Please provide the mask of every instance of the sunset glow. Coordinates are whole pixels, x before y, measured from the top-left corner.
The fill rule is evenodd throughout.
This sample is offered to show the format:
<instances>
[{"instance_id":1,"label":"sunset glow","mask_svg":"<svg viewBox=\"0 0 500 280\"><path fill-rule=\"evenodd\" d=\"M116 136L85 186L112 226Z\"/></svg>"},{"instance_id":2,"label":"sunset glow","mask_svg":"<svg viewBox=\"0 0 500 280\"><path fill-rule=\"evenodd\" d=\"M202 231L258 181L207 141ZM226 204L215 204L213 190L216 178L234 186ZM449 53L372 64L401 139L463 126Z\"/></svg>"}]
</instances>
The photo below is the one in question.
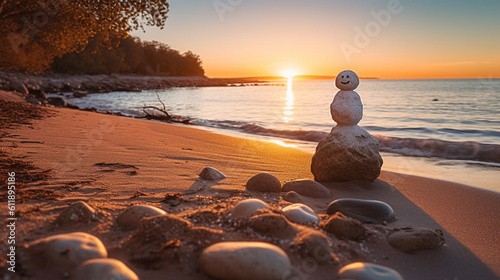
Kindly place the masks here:
<instances>
[{"instance_id":1,"label":"sunset glow","mask_svg":"<svg viewBox=\"0 0 500 280\"><path fill-rule=\"evenodd\" d=\"M279 75L282 76L288 79L292 79L295 76L301 74L297 71L292 69L287 69L285 70Z\"/></svg>"},{"instance_id":2,"label":"sunset glow","mask_svg":"<svg viewBox=\"0 0 500 280\"><path fill-rule=\"evenodd\" d=\"M500 78L500 38L498 34L500 2L484 0L476 1L384 1L314 1L306 2L297 0L264 2L260 1L230 1L225 10L215 10L212 1L195 0L191 1L172 0L168 20L164 29L147 29L145 33L139 31L131 34L145 40L161 41L180 51L191 50L201 57L206 75L210 77L289 76L295 73L287 68L300 69L302 75L334 75L343 69L353 69L362 77L375 77L383 79L466 78Z\"/></svg>"}]
</instances>

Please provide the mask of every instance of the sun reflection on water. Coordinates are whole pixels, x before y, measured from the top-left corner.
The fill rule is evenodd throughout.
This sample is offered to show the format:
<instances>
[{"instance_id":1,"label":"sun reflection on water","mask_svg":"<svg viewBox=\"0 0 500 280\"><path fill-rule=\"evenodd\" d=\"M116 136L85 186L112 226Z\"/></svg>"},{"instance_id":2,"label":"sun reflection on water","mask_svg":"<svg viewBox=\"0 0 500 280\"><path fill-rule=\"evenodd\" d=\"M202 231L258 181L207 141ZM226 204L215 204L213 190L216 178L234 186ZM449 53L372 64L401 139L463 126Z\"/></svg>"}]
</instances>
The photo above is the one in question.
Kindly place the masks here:
<instances>
[{"instance_id":1,"label":"sun reflection on water","mask_svg":"<svg viewBox=\"0 0 500 280\"><path fill-rule=\"evenodd\" d=\"M286 101L283 114L284 114L283 119L285 123L286 123L290 122L294 120L293 116L294 114L293 109L294 111L294 96L292 88L293 77L288 77L287 86L287 90L285 100Z\"/></svg>"}]
</instances>

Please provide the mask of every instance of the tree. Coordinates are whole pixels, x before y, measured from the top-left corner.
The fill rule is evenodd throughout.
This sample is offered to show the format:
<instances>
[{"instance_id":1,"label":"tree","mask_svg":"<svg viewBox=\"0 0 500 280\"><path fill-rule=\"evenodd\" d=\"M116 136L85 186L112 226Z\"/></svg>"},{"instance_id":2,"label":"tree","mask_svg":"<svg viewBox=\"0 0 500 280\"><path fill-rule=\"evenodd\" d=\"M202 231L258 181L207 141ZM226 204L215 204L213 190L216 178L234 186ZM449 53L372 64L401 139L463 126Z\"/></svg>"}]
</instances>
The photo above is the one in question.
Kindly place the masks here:
<instances>
[{"instance_id":1,"label":"tree","mask_svg":"<svg viewBox=\"0 0 500 280\"><path fill-rule=\"evenodd\" d=\"M97 45L93 38L84 50L78 53L72 52L55 59L50 69L54 72L58 73L77 74L101 74L124 73L153 76L204 76L204 71L200 57L192 52L188 51L181 55L178 51L173 49L168 45L164 43L154 41L150 42L146 41L143 42L138 38L129 37L120 41L117 47L107 48Z\"/></svg>"},{"instance_id":2,"label":"tree","mask_svg":"<svg viewBox=\"0 0 500 280\"><path fill-rule=\"evenodd\" d=\"M9 70L31 72L40 72L48 68L55 57L59 57L66 53L82 51L88 44L90 39L110 47L115 46L133 30L142 29L146 26L155 26L163 28L169 9L169 5L166 0L26 0L0 0L0 54L0 70Z\"/></svg>"}]
</instances>

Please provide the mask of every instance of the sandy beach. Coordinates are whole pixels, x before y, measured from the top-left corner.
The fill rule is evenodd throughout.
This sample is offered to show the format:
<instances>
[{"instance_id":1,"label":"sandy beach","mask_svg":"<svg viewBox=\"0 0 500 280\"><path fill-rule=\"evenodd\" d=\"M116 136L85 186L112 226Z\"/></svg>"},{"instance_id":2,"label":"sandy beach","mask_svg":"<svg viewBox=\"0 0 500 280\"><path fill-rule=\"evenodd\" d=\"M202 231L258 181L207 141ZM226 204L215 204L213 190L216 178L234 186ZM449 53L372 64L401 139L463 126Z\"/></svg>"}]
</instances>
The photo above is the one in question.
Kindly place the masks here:
<instances>
[{"instance_id":1,"label":"sandy beach","mask_svg":"<svg viewBox=\"0 0 500 280\"><path fill-rule=\"evenodd\" d=\"M27 124L18 124L7 129L0 142L0 150L6 158L30 162L36 167L36 171L49 175L32 182L22 182L18 185L16 211L17 217L16 244L25 244L49 235L79 231L90 233L101 239L111 256L125 263L142 279L211 279L197 267L196 260L204 246L193 249L187 263L180 261L183 256L177 253L152 268L131 261L130 249L126 248L131 236L137 237L135 230L125 231L116 226L116 216L130 205L147 204L196 223L193 217L204 211L214 213L224 221L227 211L243 198L259 198L272 205L273 213L279 213L281 208L292 203L283 199L284 193L262 193L245 190L245 183L254 175L265 171L274 175L283 183L299 179L313 179L310 168L312 154L292 148L283 147L273 143L233 137L214 133L191 126L175 125L62 108L48 108L43 119L33 119ZM306 271L297 279L333 279L341 266L356 261L366 261L380 264L396 270L406 279L498 279L500 275L500 219L497 214L500 207L500 194L450 182L384 171L375 182L355 181L323 184L331 193L330 197L314 198L302 196L302 202L312 208L324 222L328 218L325 210L331 201L344 197L382 200L393 207L397 220L385 226L391 228L424 227L443 230L445 244L436 249L406 253L391 247L385 239L380 239L381 226L368 225L367 230L372 234L361 241L341 241L332 239L332 251L339 258L331 264L319 264L311 270L304 270L302 259L293 249L283 248L290 256L294 270ZM100 218L89 223L55 224L57 217L66 208L76 201L84 201L97 210ZM9 275L10 279L58 279L50 269L25 269L26 274ZM219 181L204 181L199 179L200 172L207 166L214 167L228 177ZM214 229L226 232L229 239L258 240L258 235L236 236L231 226L215 224ZM2 251L1 262L5 266L6 229L2 229L0 239ZM21 174L22 170L2 170L3 173L14 172ZM199 226L209 227L210 223L199 222ZM17 101L15 97L6 94L11 102ZM2 194L2 205L7 203ZM182 241L178 252L183 252Z\"/></svg>"}]
</instances>

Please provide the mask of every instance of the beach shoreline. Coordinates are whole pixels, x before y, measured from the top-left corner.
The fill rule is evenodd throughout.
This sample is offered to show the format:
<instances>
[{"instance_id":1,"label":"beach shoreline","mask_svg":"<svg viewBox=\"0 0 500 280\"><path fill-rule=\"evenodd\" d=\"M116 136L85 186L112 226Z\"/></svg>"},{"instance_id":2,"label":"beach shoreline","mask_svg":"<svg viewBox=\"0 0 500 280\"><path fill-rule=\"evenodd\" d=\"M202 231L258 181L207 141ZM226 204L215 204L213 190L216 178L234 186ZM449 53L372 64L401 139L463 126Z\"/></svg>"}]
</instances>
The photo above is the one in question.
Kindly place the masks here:
<instances>
[{"instance_id":1,"label":"beach shoreline","mask_svg":"<svg viewBox=\"0 0 500 280\"><path fill-rule=\"evenodd\" d=\"M47 190L47 197L25 197L23 203L18 204L24 224L19 227L19 242L24 243L49 235L49 225L65 207L76 201L85 201L95 207L113 215L121 211L128 205L142 203L155 205L182 212L177 208L157 202L168 193L182 193L196 184L199 172L206 166L212 166L229 176L218 183L210 184L200 194L215 197L219 200L234 202L235 198L255 195L264 200L266 195L247 193L244 188L247 180L260 172L270 172L283 183L298 179L313 179L310 170L310 153L267 142L232 137L190 127L174 125L66 109L49 109L53 115L43 120L33 120L31 125L23 125L6 130L11 134L1 138L0 149L11 157L33 162L41 171L50 170L51 177L22 185L27 190ZM417 279L422 275L435 279L445 279L431 276L460 277L464 275L483 275L487 279L494 279L500 276L500 262L498 258L500 239L496 233L500 230L500 221L492 217L500 206L500 194L449 182L391 172L383 171L376 183L324 184L337 196L345 195L376 198L391 201L398 217L397 226L430 226L442 228L446 233L446 247L431 251L424 251L413 254L392 253L402 258L399 262L392 257L388 260L378 259L381 263L398 268L406 279ZM56 232L68 232L74 230L89 231L102 239L106 245L115 246L130 233L117 232L113 226L113 218L108 218L105 223L94 225L90 230L84 225L56 228ZM308 200L320 214L327 200ZM269 195L265 198L282 206L284 202L279 196ZM139 269L141 275L157 275L152 272ZM202 275L195 274L192 279L204 279ZM113 257L124 257L117 253ZM430 263L437 267L429 268Z\"/></svg>"},{"instance_id":2,"label":"beach shoreline","mask_svg":"<svg viewBox=\"0 0 500 280\"><path fill-rule=\"evenodd\" d=\"M146 90L162 89L176 87L216 87L232 85L252 85L264 82L253 78L210 78L203 76L148 76L119 74L83 75L56 74L58 73L42 75L33 75L0 71L0 89L8 91L17 91L25 94L34 91L42 91L46 93L78 92L82 94L102 93L106 93L114 91L135 92Z\"/></svg>"}]
</instances>

